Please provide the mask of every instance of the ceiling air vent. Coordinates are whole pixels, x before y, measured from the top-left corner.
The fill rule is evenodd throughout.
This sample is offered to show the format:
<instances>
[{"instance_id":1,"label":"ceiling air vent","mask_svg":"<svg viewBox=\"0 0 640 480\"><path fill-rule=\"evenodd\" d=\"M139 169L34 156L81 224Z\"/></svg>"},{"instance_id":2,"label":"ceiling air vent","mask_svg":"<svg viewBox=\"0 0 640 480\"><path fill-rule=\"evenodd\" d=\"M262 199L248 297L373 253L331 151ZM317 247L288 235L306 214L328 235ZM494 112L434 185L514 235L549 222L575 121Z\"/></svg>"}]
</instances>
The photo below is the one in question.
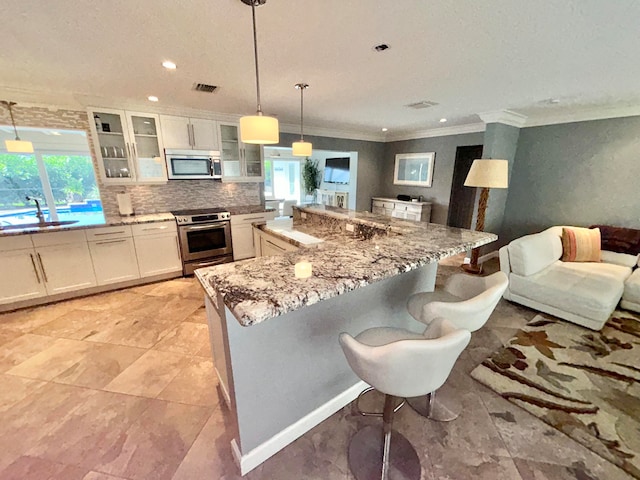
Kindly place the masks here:
<instances>
[{"instance_id":1,"label":"ceiling air vent","mask_svg":"<svg viewBox=\"0 0 640 480\"><path fill-rule=\"evenodd\" d=\"M405 106L409 108L418 109L423 109L432 107L438 105L438 103L436 102L424 100L406 105Z\"/></svg>"},{"instance_id":2,"label":"ceiling air vent","mask_svg":"<svg viewBox=\"0 0 640 480\"><path fill-rule=\"evenodd\" d=\"M217 86L201 83L198 83L194 84L193 90L209 93L214 93L218 88Z\"/></svg>"}]
</instances>

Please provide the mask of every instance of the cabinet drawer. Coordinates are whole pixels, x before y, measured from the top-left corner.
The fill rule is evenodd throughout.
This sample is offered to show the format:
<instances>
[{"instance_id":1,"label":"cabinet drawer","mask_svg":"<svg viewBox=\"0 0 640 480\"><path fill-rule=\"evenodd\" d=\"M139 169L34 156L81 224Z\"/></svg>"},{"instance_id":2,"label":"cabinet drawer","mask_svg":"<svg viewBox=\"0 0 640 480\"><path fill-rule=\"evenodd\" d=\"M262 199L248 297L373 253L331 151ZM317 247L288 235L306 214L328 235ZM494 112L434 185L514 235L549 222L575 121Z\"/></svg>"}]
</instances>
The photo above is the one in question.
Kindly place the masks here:
<instances>
[{"instance_id":1,"label":"cabinet drawer","mask_svg":"<svg viewBox=\"0 0 640 480\"><path fill-rule=\"evenodd\" d=\"M85 230L74 230L72 231L56 232L37 234L32 235L32 241L34 246L36 247L59 245L74 243L86 243L86 239Z\"/></svg>"},{"instance_id":2,"label":"cabinet drawer","mask_svg":"<svg viewBox=\"0 0 640 480\"><path fill-rule=\"evenodd\" d=\"M275 212L264 212L260 213L239 215L231 215L231 225L251 225L252 223L264 221L273 219L275 215Z\"/></svg>"},{"instance_id":3,"label":"cabinet drawer","mask_svg":"<svg viewBox=\"0 0 640 480\"><path fill-rule=\"evenodd\" d=\"M0 237L0 251L9 251L23 249L32 249L33 246L30 235L18 235L16 236Z\"/></svg>"},{"instance_id":4,"label":"cabinet drawer","mask_svg":"<svg viewBox=\"0 0 640 480\"><path fill-rule=\"evenodd\" d=\"M100 228L88 229L86 232L86 236L88 241L95 241L107 239L113 239L131 237L132 233L131 226L127 225L117 226Z\"/></svg>"},{"instance_id":5,"label":"cabinet drawer","mask_svg":"<svg viewBox=\"0 0 640 480\"><path fill-rule=\"evenodd\" d=\"M131 226L133 235L138 236L149 235L163 233L173 233L177 232L177 226L175 221L165 221L163 222L159 222L140 224L135 224Z\"/></svg>"},{"instance_id":6,"label":"cabinet drawer","mask_svg":"<svg viewBox=\"0 0 640 480\"><path fill-rule=\"evenodd\" d=\"M409 212L416 214L420 214L422 211L423 207L419 205L407 205L406 207L406 211Z\"/></svg>"},{"instance_id":7,"label":"cabinet drawer","mask_svg":"<svg viewBox=\"0 0 640 480\"><path fill-rule=\"evenodd\" d=\"M407 210L407 205L399 203L396 203L394 207L394 210L399 212L403 212Z\"/></svg>"},{"instance_id":8,"label":"cabinet drawer","mask_svg":"<svg viewBox=\"0 0 640 480\"><path fill-rule=\"evenodd\" d=\"M372 203L372 208L384 208L384 202L379 200L373 200Z\"/></svg>"}]
</instances>

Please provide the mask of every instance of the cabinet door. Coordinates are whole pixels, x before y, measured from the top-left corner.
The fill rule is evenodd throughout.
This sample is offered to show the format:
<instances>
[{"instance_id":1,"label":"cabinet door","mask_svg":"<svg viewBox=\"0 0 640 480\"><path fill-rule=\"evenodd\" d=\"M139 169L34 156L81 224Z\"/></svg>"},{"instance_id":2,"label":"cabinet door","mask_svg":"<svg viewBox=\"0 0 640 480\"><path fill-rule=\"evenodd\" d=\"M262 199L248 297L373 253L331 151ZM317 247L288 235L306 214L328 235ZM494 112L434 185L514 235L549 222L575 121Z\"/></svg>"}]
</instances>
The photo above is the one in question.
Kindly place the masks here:
<instances>
[{"instance_id":1,"label":"cabinet door","mask_svg":"<svg viewBox=\"0 0 640 480\"><path fill-rule=\"evenodd\" d=\"M178 240L177 234L158 234L134 237L135 247L138 264L141 277L145 277L180 271L182 271L182 263L179 251Z\"/></svg>"},{"instance_id":2,"label":"cabinet door","mask_svg":"<svg viewBox=\"0 0 640 480\"><path fill-rule=\"evenodd\" d=\"M133 153L126 120L125 112L120 110L99 109L95 110L89 110L90 122L93 138L97 140L95 144L96 155L99 160L100 173L103 180L106 184L114 184L131 183L133 179Z\"/></svg>"},{"instance_id":3,"label":"cabinet door","mask_svg":"<svg viewBox=\"0 0 640 480\"><path fill-rule=\"evenodd\" d=\"M193 148L192 144L189 118L185 117L175 116L161 115L160 118L161 129L163 137L163 141L165 148L172 149L189 149Z\"/></svg>"},{"instance_id":4,"label":"cabinet door","mask_svg":"<svg viewBox=\"0 0 640 480\"><path fill-rule=\"evenodd\" d=\"M92 287L97 284L89 248L86 242L40 247L35 251L42 270L46 285L47 293L51 295Z\"/></svg>"},{"instance_id":5,"label":"cabinet door","mask_svg":"<svg viewBox=\"0 0 640 480\"><path fill-rule=\"evenodd\" d=\"M135 160L136 170L136 181L144 183L155 182L167 182L167 178L166 167L163 152L163 145L159 127L159 119L158 115L141 113L127 112L127 118L130 131L131 145L132 154Z\"/></svg>"},{"instance_id":6,"label":"cabinet door","mask_svg":"<svg viewBox=\"0 0 640 480\"><path fill-rule=\"evenodd\" d=\"M220 148L223 176L223 180L227 181L237 179L242 177L241 158L241 143L239 139L239 124L218 123L219 127Z\"/></svg>"},{"instance_id":7,"label":"cabinet door","mask_svg":"<svg viewBox=\"0 0 640 480\"><path fill-rule=\"evenodd\" d=\"M281 255L286 252L286 250L277 245L265 238L261 236L261 250L262 256L272 256Z\"/></svg>"},{"instance_id":8,"label":"cabinet door","mask_svg":"<svg viewBox=\"0 0 640 480\"><path fill-rule=\"evenodd\" d=\"M216 122L211 120L190 118L191 126L192 140L195 149L204 150L217 150L219 149L218 145L217 130Z\"/></svg>"},{"instance_id":9,"label":"cabinet door","mask_svg":"<svg viewBox=\"0 0 640 480\"><path fill-rule=\"evenodd\" d=\"M233 255L234 261L250 258L255 256L254 240L253 235L253 229L251 224L244 225L232 225L231 229L232 237Z\"/></svg>"},{"instance_id":10,"label":"cabinet door","mask_svg":"<svg viewBox=\"0 0 640 480\"><path fill-rule=\"evenodd\" d=\"M260 145L247 144L243 144L244 154L243 152L244 166L244 171L243 173L246 178L246 181L256 181L264 179L263 172L263 164L262 149Z\"/></svg>"},{"instance_id":11,"label":"cabinet door","mask_svg":"<svg viewBox=\"0 0 640 480\"><path fill-rule=\"evenodd\" d=\"M111 239L90 242L89 246L98 285L103 285L136 279L140 277L133 240L130 236L129 238Z\"/></svg>"},{"instance_id":12,"label":"cabinet door","mask_svg":"<svg viewBox=\"0 0 640 480\"><path fill-rule=\"evenodd\" d=\"M0 304L10 303L45 296L47 292L42 275L37 266L37 261L34 249L25 249L4 252L0 252Z\"/></svg>"}]
</instances>

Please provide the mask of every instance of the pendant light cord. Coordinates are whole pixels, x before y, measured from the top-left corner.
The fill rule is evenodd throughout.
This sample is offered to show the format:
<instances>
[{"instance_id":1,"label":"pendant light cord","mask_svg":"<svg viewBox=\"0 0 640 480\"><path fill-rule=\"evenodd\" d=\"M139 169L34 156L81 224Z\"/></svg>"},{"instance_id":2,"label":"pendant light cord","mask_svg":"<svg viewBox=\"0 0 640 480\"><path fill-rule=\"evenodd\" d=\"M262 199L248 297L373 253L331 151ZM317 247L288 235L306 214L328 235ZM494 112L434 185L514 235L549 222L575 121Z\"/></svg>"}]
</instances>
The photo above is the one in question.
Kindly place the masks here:
<instances>
[{"instance_id":1,"label":"pendant light cord","mask_svg":"<svg viewBox=\"0 0 640 480\"><path fill-rule=\"evenodd\" d=\"M261 105L260 90L259 72L258 63L257 35L256 24L255 7L255 3L259 0L255 0L251 2L252 12L253 25L254 47L254 56L255 62L256 80L257 102L257 114L262 115Z\"/></svg>"},{"instance_id":2,"label":"pendant light cord","mask_svg":"<svg viewBox=\"0 0 640 480\"><path fill-rule=\"evenodd\" d=\"M12 105L16 104L8 101L4 101L1 103L4 103L8 108L10 115L15 134L15 140L21 141L18 134L16 125L14 117L12 110Z\"/></svg>"},{"instance_id":3,"label":"pendant light cord","mask_svg":"<svg viewBox=\"0 0 640 480\"><path fill-rule=\"evenodd\" d=\"M301 141L304 141L303 130L303 117L304 119L303 112L303 92L305 87L303 86L302 85L300 89L301 95L301 109L300 107L301 113Z\"/></svg>"}]
</instances>

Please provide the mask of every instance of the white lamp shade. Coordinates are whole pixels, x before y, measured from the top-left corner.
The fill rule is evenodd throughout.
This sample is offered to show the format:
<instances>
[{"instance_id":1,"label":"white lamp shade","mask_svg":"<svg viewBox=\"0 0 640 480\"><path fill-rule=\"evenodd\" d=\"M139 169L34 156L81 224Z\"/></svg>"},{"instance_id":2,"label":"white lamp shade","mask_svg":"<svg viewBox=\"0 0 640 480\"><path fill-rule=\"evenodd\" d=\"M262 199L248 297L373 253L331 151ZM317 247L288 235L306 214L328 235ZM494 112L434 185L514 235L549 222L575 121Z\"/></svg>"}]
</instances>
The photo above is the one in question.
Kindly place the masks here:
<instances>
[{"instance_id":1,"label":"white lamp shade","mask_svg":"<svg viewBox=\"0 0 640 480\"><path fill-rule=\"evenodd\" d=\"M292 156L300 156L307 157L312 155L312 144L309 142L300 141L298 142L292 142Z\"/></svg>"},{"instance_id":2,"label":"white lamp shade","mask_svg":"<svg viewBox=\"0 0 640 480\"><path fill-rule=\"evenodd\" d=\"M277 118L260 115L255 115L253 116L245 116L240 118L240 128L241 142L249 144L275 144L279 143L279 126Z\"/></svg>"},{"instance_id":3,"label":"white lamp shade","mask_svg":"<svg viewBox=\"0 0 640 480\"><path fill-rule=\"evenodd\" d=\"M5 140L5 145L8 152L13 153L33 153L34 151L33 143L29 141L15 140Z\"/></svg>"},{"instance_id":4,"label":"white lamp shade","mask_svg":"<svg viewBox=\"0 0 640 480\"><path fill-rule=\"evenodd\" d=\"M463 186L475 187L498 188L508 188L508 160L486 159L477 159L473 162Z\"/></svg>"}]
</instances>

